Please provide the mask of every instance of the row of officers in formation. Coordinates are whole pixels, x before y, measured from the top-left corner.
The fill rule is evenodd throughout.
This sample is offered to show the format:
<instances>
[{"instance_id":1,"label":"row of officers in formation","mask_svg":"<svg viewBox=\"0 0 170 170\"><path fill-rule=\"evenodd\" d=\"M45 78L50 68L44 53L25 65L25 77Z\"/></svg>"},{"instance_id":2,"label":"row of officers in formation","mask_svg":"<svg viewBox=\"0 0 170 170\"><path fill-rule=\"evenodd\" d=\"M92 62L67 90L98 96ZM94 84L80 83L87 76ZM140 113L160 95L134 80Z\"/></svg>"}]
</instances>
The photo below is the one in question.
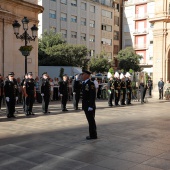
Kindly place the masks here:
<instances>
[{"instance_id":1,"label":"row of officers in formation","mask_svg":"<svg viewBox=\"0 0 170 170\"><path fill-rule=\"evenodd\" d=\"M115 76L110 75L109 78L107 85L108 99L108 106L113 106L113 101L115 106L124 105L130 105L131 103L132 90L131 75L127 72L124 76L123 74L119 75L117 72L113 75ZM14 73L11 71L5 81L3 81L0 74L0 109L1 107L1 103L3 95L4 94L6 102L7 110L7 118L14 117L15 109L15 104L18 99L18 89L17 87L18 85L15 78L14 77ZM32 110L33 106L37 93L36 94L35 82L32 72L28 72L25 76L20 85L22 88L23 104L23 108L26 115L26 116L30 115L34 115L33 111ZM49 79L49 75L45 72L44 72L40 81L40 92L42 99L42 109L45 114L50 113L48 110L48 106L50 101L51 87ZM74 76L74 80L72 82L73 101L73 105L75 110L79 110L78 105L82 92L82 85L83 81L82 78L82 74L78 74ZM68 77L67 75L63 75L63 80L59 82L59 92L61 100L61 105L62 111L68 111L66 107L67 102L69 93L68 82ZM141 103L145 103L144 99L146 91L145 85L141 83L140 85L141 95ZM150 84L152 84L152 80L149 80Z\"/></svg>"}]
</instances>

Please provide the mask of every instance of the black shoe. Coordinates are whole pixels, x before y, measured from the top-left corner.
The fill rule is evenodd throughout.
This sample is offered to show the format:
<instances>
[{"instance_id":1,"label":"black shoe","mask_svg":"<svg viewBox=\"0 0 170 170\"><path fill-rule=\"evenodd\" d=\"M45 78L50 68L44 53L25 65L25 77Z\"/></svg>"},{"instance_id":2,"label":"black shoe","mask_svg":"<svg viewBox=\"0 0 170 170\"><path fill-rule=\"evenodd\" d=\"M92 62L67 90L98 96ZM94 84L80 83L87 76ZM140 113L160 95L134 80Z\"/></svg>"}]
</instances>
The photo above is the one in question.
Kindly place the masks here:
<instances>
[{"instance_id":1,"label":"black shoe","mask_svg":"<svg viewBox=\"0 0 170 170\"><path fill-rule=\"evenodd\" d=\"M112 104L107 105L110 106L110 107L114 105Z\"/></svg>"},{"instance_id":2,"label":"black shoe","mask_svg":"<svg viewBox=\"0 0 170 170\"><path fill-rule=\"evenodd\" d=\"M14 115L10 116L13 118L16 118L16 116Z\"/></svg>"},{"instance_id":3,"label":"black shoe","mask_svg":"<svg viewBox=\"0 0 170 170\"><path fill-rule=\"evenodd\" d=\"M11 115L9 114L7 114L7 118L11 118Z\"/></svg>"},{"instance_id":4,"label":"black shoe","mask_svg":"<svg viewBox=\"0 0 170 170\"><path fill-rule=\"evenodd\" d=\"M29 115L36 115L32 112L29 112Z\"/></svg>"},{"instance_id":5,"label":"black shoe","mask_svg":"<svg viewBox=\"0 0 170 170\"><path fill-rule=\"evenodd\" d=\"M97 139L97 137L93 137L87 136L86 139L87 140Z\"/></svg>"},{"instance_id":6,"label":"black shoe","mask_svg":"<svg viewBox=\"0 0 170 170\"><path fill-rule=\"evenodd\" d=\"M62 111L69 111L67 109L63 109Z\"/></svg>"}]
</instances>

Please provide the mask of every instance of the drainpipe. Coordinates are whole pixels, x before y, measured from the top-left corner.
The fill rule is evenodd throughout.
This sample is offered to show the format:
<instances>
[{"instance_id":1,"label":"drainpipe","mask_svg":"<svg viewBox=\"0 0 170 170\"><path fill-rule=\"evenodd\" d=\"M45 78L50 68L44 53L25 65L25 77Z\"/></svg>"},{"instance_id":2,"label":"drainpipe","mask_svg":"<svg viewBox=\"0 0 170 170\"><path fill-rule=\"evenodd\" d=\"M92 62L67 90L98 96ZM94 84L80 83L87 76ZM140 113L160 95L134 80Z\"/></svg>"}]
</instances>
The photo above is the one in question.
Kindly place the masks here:
<instances>
[{"instance_id":1,"label":"drainpipe","mask_svg":"<svg viewBox=\"0 0 170 170\"><path fill-rule=\"evenodd\" d=\"M5 41L4 43L5 39L5 26L4 17L3 19L3 34L2 47L2 74L4 77L4 61L5 55L4 57L5 53L4 50L5 52Z\"/></svg>"}]
</instances>

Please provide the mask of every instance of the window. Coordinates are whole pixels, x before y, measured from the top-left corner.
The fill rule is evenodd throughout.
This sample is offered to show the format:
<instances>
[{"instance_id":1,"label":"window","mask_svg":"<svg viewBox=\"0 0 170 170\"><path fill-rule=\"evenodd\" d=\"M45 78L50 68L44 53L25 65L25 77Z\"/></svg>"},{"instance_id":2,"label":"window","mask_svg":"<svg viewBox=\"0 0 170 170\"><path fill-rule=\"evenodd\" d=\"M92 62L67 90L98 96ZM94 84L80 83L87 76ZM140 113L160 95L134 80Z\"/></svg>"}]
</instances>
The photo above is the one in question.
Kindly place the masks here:
<instances>
[{"instance_id":1,"label":"window","mask_svg":"<svg viewBox=\"0 0 170 170\"><path fill-rule=\"evenodd\" d=\"M61 30L61 32L64 38L68 37L67 36L67 30Z\"/></svg>"},{"instance_id":2,"label":"window","mask_svg":"<svg viewBox=\"0 0 170 170\"><path fill-rule=\"evenodd\" d=\"M114 40L119 40L119 32L118 31L114 31Z\"/></svg>"},{"instance_id":3,"label":"window","mask_svg":"<svg viewBox=\"0 0 170 170\"><path fill-rule=\"evenodd\" d=\"M61 0L60 2L63 4L67 4L67 0Z\"/></svg>"},{"instance_id":4,"label":"window","mask_svg":"<svg viewBox=\"0 0 170 170\"><path fill-rule=\"evenodd\" d=\"M81 8L82 10L86 10L86 3L82 2L81 3Z\"/></svg>"},{"instance_id":5,"label":"window","mask_svg":"<svg viewBox=\"0 0 170 170\"><path fill-rule=\"evenodd\" d=\"M61 19L60 17L61 21L67 21L67 14L63 13L61 13Z\"/></svg>"},{"instance_id":6,"label":"window","mask_svg":"<svg viewBox=\"0 0 170 170\"><path fill-rule=\"evenodd\" d=\"M77 32L73 32L72 30L71 34L71 38L77 38Z\"/></svg>"},{"instance_id":7,"label":"window","mask_svg":"<svg viewBox=\"0 0 170 170\"><path fill-rule=\"evenodd\" d=\"M150 28L154 28L154 23L150 23Z\"/></svg>"},{"instance_id":8,"label":"window","mask_svg":"<svg viewBox=\"0 0 170 170\"><path fill-rule=\"evenodd\" d=\"M112 32L112 26L108 25L102 25L101 29L107 31Z\"/></svg>"},{"instance_id":9,"label":"window","mask_svg":"<svg viewBox=\"0 0 170 170\"><path fill-rule=\"evenodd\" d=\"M92 42L96 41L95 40L95 36L94 35L90 35L89 41Z\"/></svg>"},{"instance_id":10,"label":"window","mask_svg":"<svg viewBox=\"0 0 170 170\"><path fill-rule=\"evenodd\" d=\"M52 0L50 1L56 2L56 0Z\"/></svg>"},{"instance_id":11,"label":"window","mask_svg":"<svg viewBox=\"0 0 170 170\"><path fill-rule=\"evenodd\" d=\"M71 16L71 22L72 22L76 23L77 21L77 16Z\"/></svg>"},{"instance_id":12,"label":"window","mask_svg":"<svg viewBox=\"0 0 170 170\"><path fill-rule=\"evenodd\" d=\"M125 39L125 47L132 46L132 40L130 39Z\"/></svg>"},{"instance_id":13,"label":"window","mask_svg":"<svg viewBox=\"0 0 170 170\"><path fill-rule=\"evenodd\" d=\"M71 5L73 6L77 6L77 0L71 0Z\"/></svg>"},{"instance_id":14,"label":"window","mask_svg":"<svg viewBox=\"0 0 170 170\"><path fill-rule=\"evenodd\" d=\"M81 40L86 41L86 34L85 33L81 33Z\"/></svg>"},{"instance_id":15,"label":"window","mask_svg":"<svg viewBox=\"0 0 170 170\"><path fill-rule=\"evenodd\" d=\"M81 25L87 26L86 25L86 18L81 18Z\"/></svg>"},{"instance_id":16,"label":"window","mask_svg":"<svg viewBox=\"0 0 170 170\"><path fill-rule=\"evenodd\" d=\"M119 4L117 3L115 3L114 7L119 13Z\"/></svg>"},{"instance_id":17,"label":"window","mask_svg":"<svg viewBox=\"0 0 170 170\"><path fill-rule=\"evenodd\" d=\"M151 39L150 44L153 44L153 40L152 41Z\"/></svg>"},{"instance_id":18,"label":"window","mask_svg":"<svg viewBox=\"0 0 170 170\"><path fill-rule=\"evenodd\" d=\"M55 19L56 19L56 11L52 10L50 10L49 17Z\"/></svg>"},{"instance_id":19,"label":"window","mask_svg":"<svg viewBox=\"0 0 170 170\"><path fill-rule=\"evenodd\" d=\"M95 50L90 50L89 54L92 58L95 54Z\"/></svg>"},{"instance_id":20,"label":"window","mask_svg":"<svg viewBox=\"0 0 170 170\"><path fill-rule=\"evenodd\" d=\"M96 13L95 12L95 6L92 6L91 4L90 8L90 12Z\"/></svg>"},{"instance_id":21,"label":"window","mask_svg":"<svg viewBox=\"0 0 170 170\"><path fill-rule=\"evenodd\" d=\"M102 10L102 16L105 17L112 18L112 12L104 10Z\"/></svg>"},{"instance_id":22,"label":"window","mask_svg":"<svg viewBox=\"0 0 170 170\"><path fill-rule=\"evenodd\" d=\"M91 20L90 21L90 27L93 27L94 29L95 25L95 21Z\"/></svg>"},{"instance_id":23,"label":"window","mask_svg":"<svg viewBox=\"0 0 170 170\"><path fill-rule=\"evenodd\" d=\"M112 39L110 39L102 38L101 43L107 45L112 45Z\"/></svg>"},{"instance_id":24,"label":"window","mask_svg":"<svg viewBox=\"0 0 170 170\"><path fill-rule=\"evenodd\" d=\"M119 18L120 17L114 16L114 25L119 26Z\"/></svg>"}]
</instances>

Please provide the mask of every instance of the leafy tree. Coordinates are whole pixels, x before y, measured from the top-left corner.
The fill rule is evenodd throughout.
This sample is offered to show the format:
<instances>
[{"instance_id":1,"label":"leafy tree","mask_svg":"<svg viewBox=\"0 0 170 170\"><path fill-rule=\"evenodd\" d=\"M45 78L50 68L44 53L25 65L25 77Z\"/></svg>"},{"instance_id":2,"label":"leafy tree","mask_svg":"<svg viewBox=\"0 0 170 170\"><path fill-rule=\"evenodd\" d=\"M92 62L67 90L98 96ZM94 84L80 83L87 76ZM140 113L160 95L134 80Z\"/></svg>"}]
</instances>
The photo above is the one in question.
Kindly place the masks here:
<instances>
[{"instance_id":1,"label":"leafy tree","mask_svg":"<svg viewBox=\"0 0 170 170\"><path fill-rule=\"evenodd\" d=\"M139 55L135 53L135 52L132 47L128 47L120 51L119 52L117 58L119 62L119 69L123 69L126 72L130 70L131 69L135 71L140 71L140 65L139 67L140 59L143 57Z\"/></svg>"},{"instance_id":2,"label":"leafy tree","mask_svg":"<svg viewBox=\"0 0 170 170\"><path fill-rule=\"evenodd\" d=\"M111 67L108 72L110 72L113 76L114 74L114 69Z\"/></svg>"},{"instance_id":3,"label":"leafy tree","mask_svg":"<svg viewBox=\"0 0 170 170\"><path fill-rule=\"evenodd\" d=\"M93 72L99 72L104 73L102 72L107 72L110 67L110 64L106 58L101 57L97 58L93 57L94 58L91 58L89 66L90 66L90 70Z\"/></svg>"}]
</instances>

